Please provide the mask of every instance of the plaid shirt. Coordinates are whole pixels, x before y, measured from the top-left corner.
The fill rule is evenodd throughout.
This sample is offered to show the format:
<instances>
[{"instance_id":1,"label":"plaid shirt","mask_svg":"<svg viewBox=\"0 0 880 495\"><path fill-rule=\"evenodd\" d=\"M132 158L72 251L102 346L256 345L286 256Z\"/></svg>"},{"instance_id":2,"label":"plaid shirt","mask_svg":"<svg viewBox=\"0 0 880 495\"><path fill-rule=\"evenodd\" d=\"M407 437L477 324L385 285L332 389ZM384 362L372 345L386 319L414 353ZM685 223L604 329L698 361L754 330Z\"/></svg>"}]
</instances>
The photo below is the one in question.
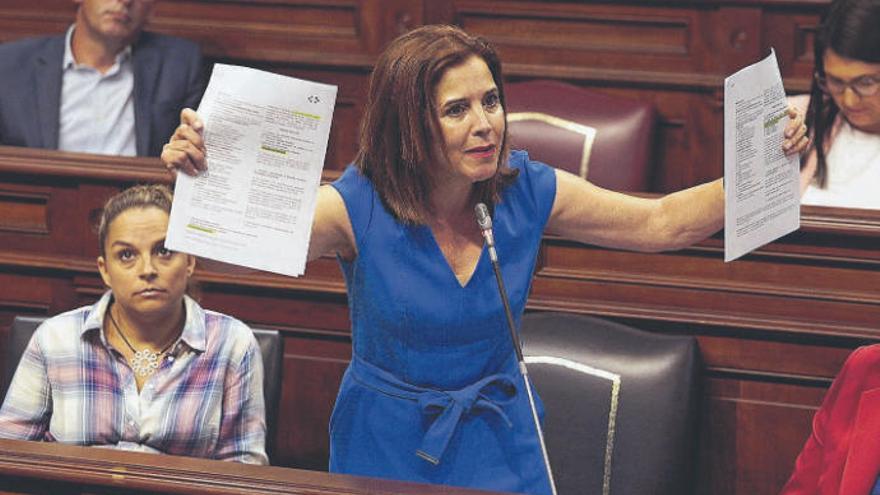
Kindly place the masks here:
<instances>
[{"instance_id":1,"label":"plaid shirt","mask_svg":"<svg viewBox=\"0 0 880 495\"><path fill-rule=\"evenodd\" d=\"M240 321L222 314L204 310L189 297L185 297L186 321L180 338L162 361L160 366L138 392L133 371L120 353L107 344L102 327L105 312L112 299L109 290L97 303L62 314L47 320L37 329L21 359L0 412L0 438L53 441L79 445L106 446L123 449L266 464L262 358L258 345L250 329Z\"/></svg>"}]
</instances>

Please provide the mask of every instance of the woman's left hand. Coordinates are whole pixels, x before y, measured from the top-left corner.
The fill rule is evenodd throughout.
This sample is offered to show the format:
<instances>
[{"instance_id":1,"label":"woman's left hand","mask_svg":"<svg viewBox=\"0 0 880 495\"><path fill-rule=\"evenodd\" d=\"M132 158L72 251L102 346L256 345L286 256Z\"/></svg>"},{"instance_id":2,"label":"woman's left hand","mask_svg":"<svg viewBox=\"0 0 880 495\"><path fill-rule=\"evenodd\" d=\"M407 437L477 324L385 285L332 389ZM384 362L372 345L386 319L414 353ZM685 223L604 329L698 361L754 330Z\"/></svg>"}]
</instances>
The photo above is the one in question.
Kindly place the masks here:
<instances>
[{"instance_id":1,"label":"woman's left hand","mask_svg":"<svg viewBox=\"0 0 880 495\"><path fill-rule=\"evenodd\" d=\"M810 145L810 140L805 122L805 115L797 108L793 106L789 106L788 111L788 115L790 119L785 129L785 139L783 142L783 150L788 155L805 153Z\"/></svg>"}]
</instances>

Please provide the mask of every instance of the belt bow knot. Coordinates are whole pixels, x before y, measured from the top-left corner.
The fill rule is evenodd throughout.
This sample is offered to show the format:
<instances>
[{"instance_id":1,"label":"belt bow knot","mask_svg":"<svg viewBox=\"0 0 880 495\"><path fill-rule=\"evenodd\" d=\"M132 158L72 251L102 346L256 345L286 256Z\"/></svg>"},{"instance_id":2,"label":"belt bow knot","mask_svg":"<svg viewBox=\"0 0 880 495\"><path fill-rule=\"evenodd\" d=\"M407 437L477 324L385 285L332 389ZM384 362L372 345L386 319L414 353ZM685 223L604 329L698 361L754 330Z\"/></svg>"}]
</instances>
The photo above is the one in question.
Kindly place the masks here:
<instances>
[{"instance_id":1,"label":"belt bow knot","mask_svg":"<svg viewBox=\"0 0 880 495\"><path fill-rule=\"evenodd\" d=\"M419 394L418 403L421 408L423 416L437 416L424 435L420 448L416 451L417 455L433 464L439 464L444 453L463 416L482 409L494 412L501 417L509 428L513 426L507 414L503 411L502 406L512 401L516 393L516 386L509 375L495 373L459 390L447 391L428 390ZM499 395L503 397L499 399L494 398Z\"/></svg>"}]
</instances>

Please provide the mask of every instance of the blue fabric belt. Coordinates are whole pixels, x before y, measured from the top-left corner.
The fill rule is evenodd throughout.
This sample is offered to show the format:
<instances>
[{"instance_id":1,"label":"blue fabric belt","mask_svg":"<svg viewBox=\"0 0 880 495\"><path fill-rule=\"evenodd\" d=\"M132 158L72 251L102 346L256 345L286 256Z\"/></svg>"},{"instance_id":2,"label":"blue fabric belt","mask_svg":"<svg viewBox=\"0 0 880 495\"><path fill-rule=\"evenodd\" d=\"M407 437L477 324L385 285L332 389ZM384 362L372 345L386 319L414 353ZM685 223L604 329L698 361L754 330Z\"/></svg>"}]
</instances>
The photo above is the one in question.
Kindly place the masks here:
<instances>
[{"instance_id":1,"label":"blue fabric belt","mask_svg":"<svg viewBox=\"0 0 880 495\"><path fill-rule=\"evenodd\" d=\"M490 411L499 415L510 428L513 424L501 407L512 402L517 393L514 377L508 374L495 374L488 376L461 389L448 391L423 388L400 380L391 373L374 366L355 355L352 359L350 369L353 378L362 384L389 396L417 402L424 416L435 418L425 433L416 455L433 464L439 464L448 445L463 417L480 410Z\"/></svg>"}]
</instances>

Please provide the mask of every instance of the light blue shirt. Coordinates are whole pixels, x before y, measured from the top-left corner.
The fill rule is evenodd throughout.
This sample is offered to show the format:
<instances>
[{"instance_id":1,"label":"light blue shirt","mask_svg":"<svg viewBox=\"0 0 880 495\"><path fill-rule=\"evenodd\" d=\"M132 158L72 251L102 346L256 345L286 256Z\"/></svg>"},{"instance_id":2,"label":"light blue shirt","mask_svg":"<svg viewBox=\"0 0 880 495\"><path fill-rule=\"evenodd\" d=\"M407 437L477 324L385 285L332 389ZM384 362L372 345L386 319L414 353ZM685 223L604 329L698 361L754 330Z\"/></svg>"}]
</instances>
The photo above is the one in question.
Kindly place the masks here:
<instances>
[{"instance_id":1,"label":"light blue shirt","mask_svg":"<svg viewBox=\"0 0 880 495\"><path fill-rule=\"evenodd\" d=\"M128 156L136 156L135 116L134 111L134 75L130 45L119 53L113 66L104 74L94 68L76 63L71 46L72 37L75 26L71 26L66 33L62 83L59 130L59 150Z\"/></svg>"}]
</instances>

